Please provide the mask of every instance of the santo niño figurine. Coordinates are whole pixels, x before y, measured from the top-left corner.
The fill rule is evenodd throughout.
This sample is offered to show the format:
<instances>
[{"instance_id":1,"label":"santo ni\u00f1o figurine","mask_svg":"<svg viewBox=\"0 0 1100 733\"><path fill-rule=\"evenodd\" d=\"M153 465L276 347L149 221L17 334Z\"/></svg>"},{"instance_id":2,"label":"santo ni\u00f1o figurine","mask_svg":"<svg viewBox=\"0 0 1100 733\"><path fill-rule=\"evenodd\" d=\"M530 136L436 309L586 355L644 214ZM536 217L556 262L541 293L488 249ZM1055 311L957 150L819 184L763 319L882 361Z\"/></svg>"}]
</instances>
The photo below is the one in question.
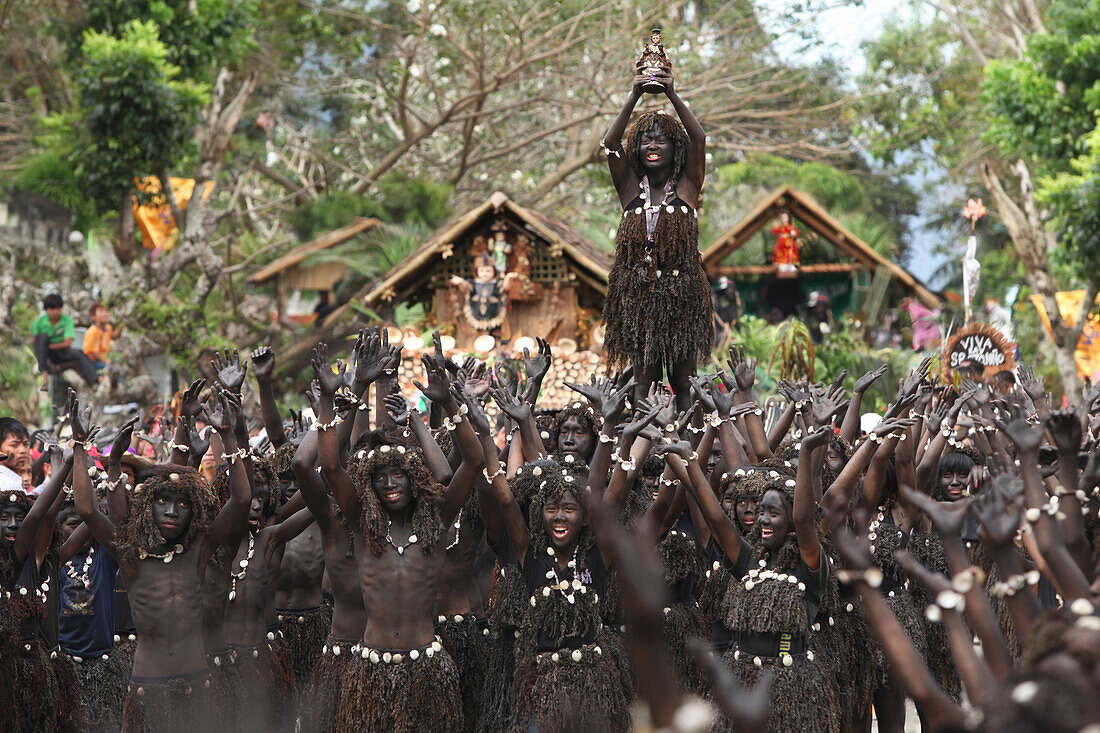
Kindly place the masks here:
<instances>
[{"instance_id":1,"label":"santo ni\u00f1o figurine","mask_svg":"<svg viewBox=\"0 0 1100 733\"><path fill-rule=\"evenodd\" d=\"M789 212L784 211L779 213L779 223L770 230L777 236L773 254L773 265L777 266L780 271L794 272L800 264L799 246L798 242L799 230L792 224Z\"/></svg>"},{"instance_id":2,"label":"santo ni\u00f1o figurine","mask_svg":"<svg viewBox=\"0 0 1100 733\"><path fill-rule=\"evenodd\" d=\"M512 282L518 275L513 272L497 277L500 271L492 255L486 251L476 260L474 269L475 279L469 280L456 276L452 276L450 283L464 292L466 296L463 308L463 314L469 324L476 330L483 333L491 333L502 325L507 314L508 296L508 289Z\"/></svg>"},{"instance_id":3,"label":"santo ni\u00f1o figurine","mask_svg":"<svg viewBox=\"0 0 1100 733\"><path fill-rule=\"evenodd\" d=\"M672 63L665 50L662 41L662 32L660 28L655 28L651 31L649 42L645 47L637 63L640 70L648 76L648 81L642 85L642 90L651 94L659 94L664 92L665 88L664 84L655 78L659 71L663 70L671 72Z\"/></svg>"}]
</instances>

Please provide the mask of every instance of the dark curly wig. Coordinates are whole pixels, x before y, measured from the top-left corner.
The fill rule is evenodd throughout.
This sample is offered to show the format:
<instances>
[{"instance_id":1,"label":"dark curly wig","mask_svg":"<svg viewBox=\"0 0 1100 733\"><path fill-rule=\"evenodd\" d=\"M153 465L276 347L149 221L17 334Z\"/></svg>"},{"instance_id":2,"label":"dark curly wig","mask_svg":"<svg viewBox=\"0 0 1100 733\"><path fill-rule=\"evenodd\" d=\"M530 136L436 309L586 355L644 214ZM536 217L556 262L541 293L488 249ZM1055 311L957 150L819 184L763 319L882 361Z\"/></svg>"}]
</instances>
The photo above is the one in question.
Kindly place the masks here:
<instances>
[{"instance_id":1,"label":"dark curly wig","mask_svg":"<svg viewBox=\"0 0 1100 733\"><path fill-rule=\"evenodd\" d=\"M592 433L593 439L591 448L594 453L598 436L602 426L602 418L592 407L581 401L573 401L557 413L550 425L549 430L551 444L545 447L552 453L556 453L558 449L558 442L562 426L569 418L576 418L580 424ZM585 458L591 460L591 454Z\"/></svg>"},{"instance_id":2,"label":"dark curly wig","mask_svg":"<svg viewBox=\"0 0 1100 733\"><path fill-rule=\"evenodd\" d=\"M361 507L361 529L372 554L377 557L383 552L387 530L387 518L372 484L372 477L376 469L385 466L397 466L408 474L414 504L412 521L413 529L426 553L432 555L444 534L440 510L444 487L433 480L420 451L386 444L369 451L360 451L355 455L358 460L352 478Z\"/></svg>"},{"instance_id":3,"label":"dark curly wig","mask_svg":"<svg viewBox=\"0 0 1100 733\"><path fill-rule=\"evenodd\" d=\"M670 190L674 190L685 166L690 142L683 125L675 117L659 111L650 111L641 115L629 130L625 147L626 159L640 179L645 175L640 156L641 141L645 133L657 130L667 138L673 147L673 160L671 174L669 180Z\"/></svg>"},{"instance_id":4,"label":"dark curly wig","mask_svg":"<svg viewBox=\"0 0 1100 733\"><path fill-rule=\"evenodd\" d=\"M190 498L192 506L192 517L186 533L179 543L188 548L209 526L211 520L221 506L210 483L194 468L173 464L164 464L149 468L141 474L131 496L129 511L126 518L116 527L116 543L123 557L130 561L138 559L141 552L152 553L163 547L164 539L154 519L153 504L159 490L184 493Z\"/></svg>"},{"instance_id":5,"label":"dark curly wig","mask_svg":"<svg viewBox=\"0 0 1100 733\"><path fill-rule=\"evenodd\" d=\"M279 474L276 468L274 457L263 457L253 454L252 459L253 480L256 484L255 491L260 491L261 486L267 489L263 512L263 517L272 517L283 503L284 495L281 489ZM217 467L211 484L220 505L226 504L230 497L230 478L229 465L224 463Z\"/></svg>"}]
</instances>

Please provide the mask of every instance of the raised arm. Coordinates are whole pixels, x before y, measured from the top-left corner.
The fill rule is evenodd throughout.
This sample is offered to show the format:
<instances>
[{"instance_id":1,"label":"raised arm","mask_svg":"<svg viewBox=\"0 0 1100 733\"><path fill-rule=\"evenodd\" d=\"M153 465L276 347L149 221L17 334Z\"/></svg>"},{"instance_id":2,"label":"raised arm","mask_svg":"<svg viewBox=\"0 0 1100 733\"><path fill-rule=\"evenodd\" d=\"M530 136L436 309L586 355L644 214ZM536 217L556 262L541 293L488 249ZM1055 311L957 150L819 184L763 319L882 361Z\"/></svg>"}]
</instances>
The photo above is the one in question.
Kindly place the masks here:
<instances>
[{"instance_id":1,"label":"raised arm","mask_svg":"<svg viewBox=\"0 0 1100 733\"><path fill-rule=\"evenodd\" d=\"M425 354L421 359L427 376L427 385L413 382L430 400L440 405L447 416L444 421L444 427L453 433L455 445L462 458L445 490L441 513L444 522L449 523L457 516L466 502L472 489L476 473L485 466L485 457L480 443L469 421L465 417L469 411L468 407L460 403L457 393L452 387L445 365L437 363L433 358Z\"/></svg>"},{"instance_id":2,"label":"raised arm","mask_svg":"<svg viewBox=\"0 0 1100 733\"><path fill-rule=\"evenodd\" d=\"M627 161L622 141L634 109L642 95L642 85L648 78L641 72L639 67L635 67L634 72L633 86L623 106L609 128L603 139L602 146L607 154L609 170L621 203L624 209L637 194L639 179L632 165Z\"/></svg>"},{"instance_id":3,"label":"raised arm","mask_svg":"<svg viewBox=\"0 0 1100 733\"><path fill-rule=\"evenodd\" d=\"M193 453L191 443L190 428L195 418L199 416L203 408L201 395L207 381L201 378L191 383L181 396L180 409L170 447L169 462L178 465L188 465L188 455ZM201 460L202 456L192 456L196 461Z\"/></svg>"},{"instance_id":4,"label":"raised arm","mask_svg":"<svg viewBox=\"0 0 1100 733\"><path fill-rule=\"evenodd\" d=\"M336 391L343 383L344 365L340 365L335 373L329 363L327 346L322 342L314 350L311 361L316 377L307 393L317 419L318 448L322 473L345 517L351 526L358 526L361 509L352 481L343 464L338 436L334 428L341 422L335 413L334 399Z\"/></svg>"},{"instance_id":5,"label":"raised arm","mask_svg":"<svg viewBox=\"0 0 1100 733\"><path fill-rule=\"evenodd\" d=\"M318 434L315 430L309 432L296 451L292 464L299 492L322 531L328 527L332 520L331 504L326 494L321 479L316 470L318 463Z\"/></svg>"},{"instance_id":6,"label":"raised arm","mask_svg":"<svg viewBox=\"0 0 1100 733\"><path fill-rule=\"evenodd\" d=\"M72 464L73 470L73 493L74 503L80 517L89 528L97 541L118 559L115 547L115 525L99 509L88 472L87 452L88 438L92 432L86 420L91 416L88 410L82 420L77 412L75 393L70 390L72 439L74 443ZM46 493L45 489L36 502L36 507Z\"/></svg>"},{"instance_id":7,"label":"raised arm","mask_svg":"<svg viewBox=\"0 0 1100 733\"><path fill-rule=\"evenodd\" d=\"M687 186L682 195L685 201L692 207L697 206L705 175L706 135L701 125L674 89L674 79L671 69L662 68L655 73L656 80L664 83L666 95L684 126L690 144L681 179L681 186Z\"/></svg>"},{"instance_id":8,"label":"raised arm","mask_svg":"<svg viewBox=\"0 0 1100 733\"><path fill-rule=\"evenodd\" d=\"M888 366L884 364L879 367L866 373L856 381L849 406L845 413L840 430L840 436L851 444L859 436L860 428L860 415L862 398L866 390L887 371Z\"/></svg>"},{"instance_id":9,"label":"raised arm","mask_svg":"<svg viewBox=\"0 0 1100 733\"><path fill-rule=\"evenodd\" d=\"M711 489L698 463L697 456L686 441L676 441L658 447L657 451L680 478L682 483L692 492L711 530L731 563L737 564L741 547L741 535L736 525L724 512L717 497Z\"/></svg>"},{"instance_id":10,"label":"raised arm","mask_svg":"<svg viewBox=\"0 0 1100 733\"><path fill-rule=\"evenodd\" d=\"M821 547L817 532L817 503L815 499L815 474L820 472L822 466L816 461L802 459L798 463L792 518L801 556L806 565L813 571L819 570L821 559ZM832 427L825 426L804 437L801 443L800 455L804 457L809 456L818 448L826 446L832 433Z\"/></svg>"},{"instance_id":11,"label":"raised arm","mask_svg":"<svg viewBox=\"0 0 1100 733\"><path fill-rule=\"evenodd\" d=\"M516 503L506 477L505 467L501 464L496 445L493 441L488 419L475 396L467 394L464 401L468 408L468 421L475 430L484 453L486 467L481 470L490 498L480 502L480 509L487 536L499 543L501 532L505 532L522 566L529 543L529 531L523 514Z\"/></svg>"},{"instance_id":12,"label":"raised arm","mask_svg":"<svg viewBox=\"0 0 1100 733\"><path fill-rule=\"evenodd\" d=\"M428 467L435 481L446 484L453 478L453 472L447 456L431 434L419 411L401 393L397 392L387 396L385 402L389 416L398 425L408 427L421 447Z\"/></svg>"},{"instance_id":13,"label":"raised arm","mask_svg":"<svg viewBox=\"0 0 1100 733\"><path fill-rule=\"evenodd\" d=\"M72 468L74 460L71 454L65 458L61 458L61 450L55 446L46 449L57 456L50 459L52 468L50 478L40 495L36 499L17 534L15 547L18 559L23 560L27 555L20 554L20 540L23 535L21 530L29 524L33 527L37 526L38 530L31 538L31 545L39 566L51 543L57 514L63 502L62 487ZM87 426L87 414L83 425Z\"/></svg>"},{"instance_id":14,"label":"raised arm","mask_svg":"<svg viewBox=\"0 0 1100 733\"><path fill-rule=\"evenodd\" d=\"M129 492L126 486L122 472L121 458L130 445L135 428L140 419L140 415L135 415L119 429L113 441L107 461L107 507L109 516L119 521L126 516L128 509Z\"/></svg>"},{"instance_id":15,"label":"raised arm","mask_svg":"<svg viewBox=\"0 0 1100 733\"><path fill-rule=\"evenodd\" d=\"M208 546L210 553L220 547L236 547L246 531L251 501L251 485L244 456L248 449L239 449L234 429L240 417L240 402L238 397L230 391L223 389L217 392L219 408L215 413L204 411L204 420L213 427L220 437L224 447L223 459L228 463L230 474L230 497L212 521L208 530Z\"/></svg>"},{"instance_id":16,"label":"raised arm","mask_svg":"<svg viewBox=\"0 0 1100 733\"><path fill-rule=\"evenodd\" d=\"M947 443L954 440L955 424L968 399L974 395L974 390L961 393L942 422L942 429L933 436L931 442L925 451L916 470L916 481L919 488L924 490L937 468L940 458Z\"/></svg>"},{"instance_id":17,"label":"raised arm","mask_svg":"<svg viewBox=\"0 0 1100 733\"><path fill-rule=\"evenodd\" d=\"M755 372L757 361L755 357L746 358L743 347L729 347L729 371L733 374L734 380L726 381L727 387L736 386L740 393L741 403L752 403L754 409L745 412L741 424L745 426L756 462L762 461L773 456L765 433L761 417L762 413L755 401L752 391L756 376Z\"/></svg>"},{"instance_id":18,"label":"raised arm","mask_svg":"<svg viewBox=\"0 0 1100 733\"><path fill-rule=\"evenodd\" d=\"M276 402L273 377L276 361L274 352L270 346L262 346L251 353L250 358L257 384L257 390L261 411L261 416L268 439L274 450L287 443L287 439L283 428L282 419Z\"/></svg>"}]
</instances>

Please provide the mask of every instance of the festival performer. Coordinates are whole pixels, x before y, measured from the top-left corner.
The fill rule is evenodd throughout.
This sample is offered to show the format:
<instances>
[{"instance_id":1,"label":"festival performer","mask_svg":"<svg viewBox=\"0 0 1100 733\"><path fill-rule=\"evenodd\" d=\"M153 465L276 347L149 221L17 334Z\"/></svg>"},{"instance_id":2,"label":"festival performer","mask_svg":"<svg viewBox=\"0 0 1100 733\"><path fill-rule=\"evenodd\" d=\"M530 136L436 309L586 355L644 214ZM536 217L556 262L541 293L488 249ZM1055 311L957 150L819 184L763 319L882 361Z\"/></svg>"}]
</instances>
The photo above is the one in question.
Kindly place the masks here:
<instances>
[{"instance_id":1,"label":"festival performer","mask_svg":"<svg viewBox=\"0 0 1100 733\"><path fill-rule=\"evenodd\" d=\"M188 731L219 728L220 709L212 697L203 640L202 578L207 566L221 554L233 552L227 545L235 527L245 526L251 500L248 474L239 455L233 427L239 414L239 402L227 391L217 391L220 407L216 413L204 412L204 418L219 434L231 470L230 499L220 510L210 484L190 467L168 463L145 471L134 491L126 517L118 524L102 514L94 498L87 471L87 452L91 431L87 417L72 411L71 421L74 441L74 499L79 513L98 542L118 561L138 634L132 680L124 711L124 731Z\"/></svg>"},{"instance_id":2,"label":"festival performer","mask_svg":"<svg viewBox=\"0 0 1100 733\"><path fill-rule=\"evenodd\" d=\"M351 674L339 681L339 708L334 726L341 730L441 731L463 728L457 668L435 632L434 608L443 563L446 531L465 504L483 462L482 449L452 390L445 367L426 355L423 359L428 385L416 385L447 414L444 425L453 435L462 460L445 489L431 479L421 451L384 443L358 456L352 477L341 460L339 441L334 429L342 420L336 413L334 398L344 382L344 365L335 372L328 362L327 348L323 344L314 353L313 364L320 390L317 427L322 472L353 531L367 621L359 647L352 647Z\"/></svg>"},{"instance_id":3,"label":"festival performer","mask_svg":"<svg viewBox=\"0 0 1100 733\"><path fill-rule=\"evenodd\" d=\"M629 98L604 137L603 145L623 213L617 229L616 258L610 274L603 316L606 332L604 347L612 368L631 362L635 370L637 398L647 395L650 385L667 374L681 412L691 403L688 377L695 374L698 363L709 354L713 342L714 324L709 282L702 267L698 244L698 205L705 172L705 132L675 90L671 68L657 67L651 73L637 66ZM646 82L659 82L680 120L662 112L651 111L641 115L630 130L624 150L622 138Z\"/></svg>"}]
</instances>

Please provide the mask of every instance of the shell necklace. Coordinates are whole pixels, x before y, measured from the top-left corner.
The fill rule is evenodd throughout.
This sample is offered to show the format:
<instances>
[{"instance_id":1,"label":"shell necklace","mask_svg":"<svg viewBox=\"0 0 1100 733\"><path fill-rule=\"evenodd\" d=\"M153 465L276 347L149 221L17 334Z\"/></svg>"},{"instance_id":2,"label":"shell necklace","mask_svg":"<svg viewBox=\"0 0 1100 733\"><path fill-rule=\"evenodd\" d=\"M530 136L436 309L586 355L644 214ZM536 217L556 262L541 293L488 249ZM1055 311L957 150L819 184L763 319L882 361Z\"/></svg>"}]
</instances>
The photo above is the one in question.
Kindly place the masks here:
<instances>
[{"instance_id":1,"label":"shell necklace","mask_svg":"<svg viewBox=\"0 0 1100 733\"><path fill-rule=\"evenodd\" d=\"M80 583L86 590L90 589L90 582L89 573L95 551L95 544L90 546L85 558L81 571L77 572L73 563L73 559L68 560L65 565L68 576L73 583Z\"/></svg>"},{"instance_id":2,"label":"shell necklace","mask_svg":"<svg viewBox=\"0 0 1100 733\"><path fill-rule=\"evenodd\" d=\"M396 544L391 536L390 529L392 526L392 520L387 518L387 523L386 540L390 545L396 549L399 555L403 555L406 549L418 542L418 536L414 533L410 535L406 544L402 546Z\"/></svg>"},{"instance_id":3,"label":"shell necklace","mask_svg":"<svg viewBox=\"0 0 1100 733\"><path fill-rule=\"evenodd\" d=\"M228 601L233 602L237 596L236 589L238 581L244 579L247 574L249 563L254 554L255 542L255 538L253 534L249 532L249 541L246 558L239 562L241 569L240 571L231 573L231 588L228 597Z\"/></svg>"}]
</instances>

